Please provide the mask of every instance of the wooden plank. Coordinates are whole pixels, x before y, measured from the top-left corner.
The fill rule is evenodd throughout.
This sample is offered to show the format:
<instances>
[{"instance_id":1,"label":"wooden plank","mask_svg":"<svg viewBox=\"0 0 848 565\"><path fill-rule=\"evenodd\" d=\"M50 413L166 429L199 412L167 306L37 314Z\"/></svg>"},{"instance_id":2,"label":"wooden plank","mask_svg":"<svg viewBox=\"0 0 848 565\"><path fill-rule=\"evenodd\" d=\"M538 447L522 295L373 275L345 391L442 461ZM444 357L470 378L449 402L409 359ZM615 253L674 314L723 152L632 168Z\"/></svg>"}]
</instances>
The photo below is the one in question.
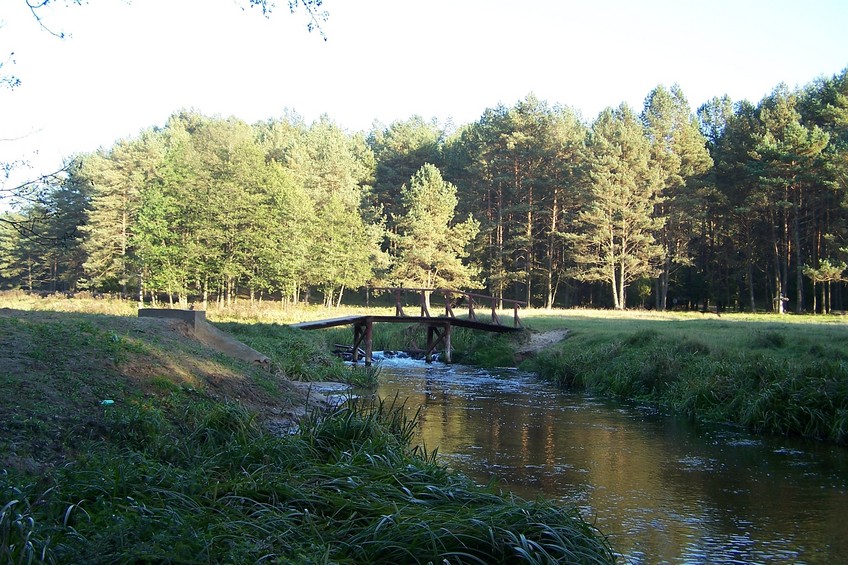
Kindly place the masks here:
<instances>
[{"instance_id":1,"label":"wooden plank","mask_svg":"<svg viewBox=\"0 0 848 565\"><path fill-rule=\"evenodd\" d=\"M356 323L365 320L368 316L348 316L336 318L304 322L290 325L290 327L300 329L306 330L321 329Z\"/></svg>"},{"instance_id":2,"label":"wooden plank","mask_svg":"<svg viewBox=\"0 0 848 565\"><path fill-rule=\"evenodd\" d=\"M497 333L504 333L524 331L522 327L515 327L491 324L492 323L462 318L440 317L417 317L411 316L403 317L375 315L376 316L353 316L308 322L291 325L290 327L307 330L320 329L350 324L365 324L369 322L380 322L409 324L422 323L439 323Z\"/></svg>"},{"instance_id":3,"label":"wooden plank","mask_svg":"<svg viewBox=\"0 0 848 565\"><path fill-rule=\"evenodd\" d=\"M342 325L358 323L362 324L368 321L375 323L380 322L410 324L423 323L449 323L456 326L498 333L504 333L524 331L522 327L516 327L497 325L491 323L460 318L440 317L417 317L411 316L403 317L377 315L373 316L355 316L297 324L289 326L305 330L320 329Z\"/></svg>"},{"instance_id":4,"label":"wooden plank","mask_svg":"<svg viewBox=\"0 0 848 565\"><path fill-rule=\"evenodd\" d=\"M359 351L361 351L360 347L365 337L364 325L357 323L353 324L353 325L354 336L353 349L353 353L352 360L355 365L359 359ZM366 354L366 365L370 365L370 360Z\"/></svg>"},{"instance_id":5,"label":"wooden plank","mask_svg":"<svg viewBox=\"0 0 848 565\"><path fill-rule=\"evenodd\" d=\"M373 358L373 323L371 319L366 319L365 324L365 336L366 366L371 366Z\"/></svg>"}]
</instances>

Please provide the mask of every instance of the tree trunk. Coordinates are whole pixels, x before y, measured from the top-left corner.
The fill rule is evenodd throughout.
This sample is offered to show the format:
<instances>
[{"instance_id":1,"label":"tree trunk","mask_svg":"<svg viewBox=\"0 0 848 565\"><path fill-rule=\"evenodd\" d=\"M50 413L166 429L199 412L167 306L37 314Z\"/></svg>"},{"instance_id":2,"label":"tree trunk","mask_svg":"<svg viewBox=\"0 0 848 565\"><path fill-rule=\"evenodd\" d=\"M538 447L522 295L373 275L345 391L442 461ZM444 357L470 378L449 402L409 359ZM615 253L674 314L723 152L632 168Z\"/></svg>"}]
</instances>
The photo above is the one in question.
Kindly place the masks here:
<instances>
[{"instance_id":1,"label":"tree trunk","mask_svg":"<svg viewBox=\"0 0 848 565\"><path fill-rule=\"evenodd\" d=\"M788 300L788 288L789 268L790 256L791 252L789 240L789 221L785 210L782 211L782 228L781 241L783 245L783 254L781 264L781 305L780 314L786 313L786 303ZM784 195L788 200L788 193Z\"/></svg>"},{"instance_id":2,"label":"tree trunk","mask_svg":"<svg viewBox=\"0 0 848 565\"><path fill-rule=\"evenodd\" d=\"M754 287L753 255L751 247L750 236L747 242L747 273L749 297L751 312L756 313L756 307Z\"/></svg>"},{"instance_id":3,"label":"tree trunk","mask_svg":"<svg viewBox=\"0 0 848 565\"><path fill-rule=\"evenodd\" d=\"M139 273L138 301L139 308L142 308L144 304L144 278L142 273Z\"/></svg>"},{"instance_id":4,"label":"tree trunk","mask_svg":"<svg viewBox=\"0 0 848 565\"><path fill-rule=\"evenodd\" d=\"M774 288L773 311L779 314L784 314L784 294L783 281L781 277L782 273L782 262L780 252L780 242L777 237L776 231L772 224L773 240L774 266L775 270L774 277Z\"/></svg>"},{"instance_id":5,"label":"tree trunk","mask_svg":"<svg viewBox=\"0 0 848 565\"><path fill-rule=\"evenodd\" d=\"M817 302L816 283L814 278L812 281L812 296L813 300L812 309L812 313L815 315L817 312Z\"/></svg>"},{"instance_id":6,"label":"tree trunk","mask_svg":"<svg viewBox=\"0 0 848 565\"><path fill-rule=\"evenodd\" d=\"M497 251L496 266L498 273L498 280L496 284L497 288L493 294L499 302L503 300L504 292L504 282L503 277L504 267L503 263L504 259L504 237L503 214L503 189L499 187L497 199L496 249Z\"/></svg>"},{"instance_id":7,"label":"tree trunk","mask_svg":"<svg viewBox=\"0 0 848 565\"><path fill-rule=\"evenodd\" d=\"M667 308L667 298L668 294L671 265L671 259L670 255L667 255L664 260L663 265L663 269L659 278L660 283L659 288L659 293L657 309L664 312Z\"/></svg>"},{"instance_id":8,"label":"tree trunk","mask_svg":"<svg viewBox=\"0 0 848 565\"><path fill-rule=\"evenodd\" d=\"M622 266L621 269L618 273L614 268L612 275L614 302L614 308L617 310L624 310L624 304L622 300L624 280L624 270Z\"/></svg>"},{"instance_id":9,"label":"tree trunk","mask_svg":"<svg viewBox=\"0 0 848 565\"><path fill-rule=\"evenodd\" d=\"M611 283L612 293L614 301L614 309L619 311L620 307L619 302L618 286L616 277L614 273L610 281Z\"/></svg>"},{"instance_id":10,"label":"tree trunk","mask_svg":"<svg viewBox=\"0 0 848 565\"><path fill-rule=\"evenodd\" d=\"M794 195L793 210L794 214L793 221L793 228L794 252L796 272L796 299L795 314L801 314L804 310L803 289L802 260L800 230L800 188L796 188Z\"/></svg>"},{"instance_id":11,"label":"tree trunk","mask_svg":"<svg viewBox=\"0 0 848 565\"><path fill-rule=\"evenodd\" d=\"M827 281L827 286L826 297L824 287L823 290L823 306L825 315L832 312L832 290L831 281Z\"/></svg>"},{"instance_id":12,"label":"tree trunk","mask_svg":"<svg viewBox=\"0 0 848 565\"><path fill-rule=\"evenodd\" d=\"M525 290L525 299L529 308L532 295L532 275L533 253L533 232L532 228L533 216L533 188L531 183L527 190L527 207L524 231L525 240L524 251L524 275L526 287ZM520 196L524 189L523 179L520 166L519 159L515 158L512 163L513 189L516 200L520 201ZM517 287L515 290L517 298Z\"/></svg>"},{"instance_id":13,"label":"tree trunk","mask_svg":"<svg viewBox=\"0 0 848 565\"><path fill-rule=\"evenodd\" d=\"M552 207L550 227L550 231L548 239L547 261L546 294L545 307L549 312L553 307L555 292L555 286L553 280L553 275L555 267L555 243L558 215L558 189L554 188L552 196Z\"/></svg>"},{"instance_id":14,"label":"tree trunk","mask_svg":"<svg viewBox=\"0 0 848 565\"><path fill-rule=\"evenodd\" d=\"M126 259L128 243L128 237L127 233L128 229L128 215L126 208L128 205L128 196L126 196L124 204L124 209L122 213L121 242L121 269L122 291L122 295L126 297L127 291L127 276Z\"/></svg>"}]
</instances>

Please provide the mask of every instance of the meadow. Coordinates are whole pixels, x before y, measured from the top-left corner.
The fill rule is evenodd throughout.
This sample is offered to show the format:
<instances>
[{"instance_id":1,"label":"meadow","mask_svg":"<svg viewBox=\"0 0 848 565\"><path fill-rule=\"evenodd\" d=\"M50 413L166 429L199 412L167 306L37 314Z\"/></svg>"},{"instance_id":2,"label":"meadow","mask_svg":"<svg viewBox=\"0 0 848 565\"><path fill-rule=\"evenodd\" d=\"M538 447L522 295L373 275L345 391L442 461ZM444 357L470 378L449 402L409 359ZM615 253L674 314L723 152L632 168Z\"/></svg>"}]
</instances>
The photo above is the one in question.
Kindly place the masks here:
<instances>
[{"instance_id":1,"label":"meadow","mask_svg":"<svg viewBox=\"0 0 848 565\"><path fill-rule=\"evenodd\" d=\"M795 315L597 310L583 309L556 310L529 309L521 312L522 323L530 331L516 335L496 335L457 328L453 334L454 361L488 367L517 365L568 388L625 400L647 402L697 420L738 424L759 432L796 435L843 444L848 443L848 319L842 315ZM373 301L370 307L352 306L329 309L319 306L284 306L277 302L240 302L234 307L218 309L213 303L207 313L209 319L244 342L270 356L276 365L284 368L288 377L300 380L339 380L366 386L373 383L379 369L350 372L333 363L327 354L336 343L351 343L351 328L342 327L315 332L297 332L284 326L295 322L355 314L394 314L389 301ZM15 293L0 299L0 307L15 304L17 308L111 313L126 316L136 315L136 302L112 299L88 300L45 298ZM423 328L380 323L375 327L374 349L419 350L425 341ZM531 333L567 330L567 339L523 361L517 353ZM509 321L512 311L503 311L501 318ZM324 347L304 347L304 340Z\"/></svg>"}]
</instances>

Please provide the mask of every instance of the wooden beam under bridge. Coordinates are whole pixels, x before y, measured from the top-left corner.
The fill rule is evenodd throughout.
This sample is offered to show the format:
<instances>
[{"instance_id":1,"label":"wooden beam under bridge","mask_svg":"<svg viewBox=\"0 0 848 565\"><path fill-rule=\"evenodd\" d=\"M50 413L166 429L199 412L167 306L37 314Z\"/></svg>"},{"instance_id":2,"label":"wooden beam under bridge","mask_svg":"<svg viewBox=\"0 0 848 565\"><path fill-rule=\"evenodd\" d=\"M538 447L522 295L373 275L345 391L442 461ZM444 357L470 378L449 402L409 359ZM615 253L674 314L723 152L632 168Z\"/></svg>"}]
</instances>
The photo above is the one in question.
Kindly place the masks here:
<instances>
[{"instance_id":1,"label":"wooden beam under bridge","mask_svg":"<svg viewBox=\"0 0 848 565\"><path fill-rule=\"evenodd\" d=\"M451 329L452 325L449 321L433 322L431 318L426 321L418 322L427 325L427 344L425 354L425 361L430 364L436 351L441 345L444 354L445 363L451 363ZM354 335L354 341L352 351L352 360L355 364L359 361L360 351L364 351L364 361L366 366L371 366L373 357L373 317L366 317L353 323Z\"/></svg>"},{"instance_id":2,"label":"wooden beam under bridge","mask_svg":"<svg viewBox=\"0 0 848 565\"><path fill-rule=\"evenodd\" d=\"M452 362L451 353L451 333L452 323L437 324L427 323L427 348L425 354L425 360L428 364L432 362L433 354L439 345L443 345L444 361L449 364Z\"/></svg>"}]
</instances>

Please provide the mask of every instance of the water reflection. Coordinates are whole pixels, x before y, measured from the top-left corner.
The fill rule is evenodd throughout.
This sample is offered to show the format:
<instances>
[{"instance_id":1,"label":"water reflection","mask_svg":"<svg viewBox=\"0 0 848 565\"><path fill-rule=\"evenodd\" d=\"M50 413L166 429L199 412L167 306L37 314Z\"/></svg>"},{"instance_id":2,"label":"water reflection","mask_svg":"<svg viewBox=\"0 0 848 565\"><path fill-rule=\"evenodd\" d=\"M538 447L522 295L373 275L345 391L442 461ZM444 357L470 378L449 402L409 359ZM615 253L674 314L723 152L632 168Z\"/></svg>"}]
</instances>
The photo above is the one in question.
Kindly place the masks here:
<instances>
[{"instance_id":1,"label":"water reflection","mask_svg":"<svg viewBox=\"0 0 848 565\"><path fill-rule=\"evenodd\" d=\"M530 499L540 496L574 503L607 534L625 561L636 563L675 562L765 562L848 563L848 524L844 515L848 505L848 450L781 439L754 437L732 427L705 428L643 408L617 405L584 396L564 393L516 370L485 371L468 367L432 365L406 360L385 360L379 396L408 398L407 406L412 412L419 407L419 438L429 450L437 447L443 461L483 482L495 479L505 488Z\"/></svg>"}]
</instances>

